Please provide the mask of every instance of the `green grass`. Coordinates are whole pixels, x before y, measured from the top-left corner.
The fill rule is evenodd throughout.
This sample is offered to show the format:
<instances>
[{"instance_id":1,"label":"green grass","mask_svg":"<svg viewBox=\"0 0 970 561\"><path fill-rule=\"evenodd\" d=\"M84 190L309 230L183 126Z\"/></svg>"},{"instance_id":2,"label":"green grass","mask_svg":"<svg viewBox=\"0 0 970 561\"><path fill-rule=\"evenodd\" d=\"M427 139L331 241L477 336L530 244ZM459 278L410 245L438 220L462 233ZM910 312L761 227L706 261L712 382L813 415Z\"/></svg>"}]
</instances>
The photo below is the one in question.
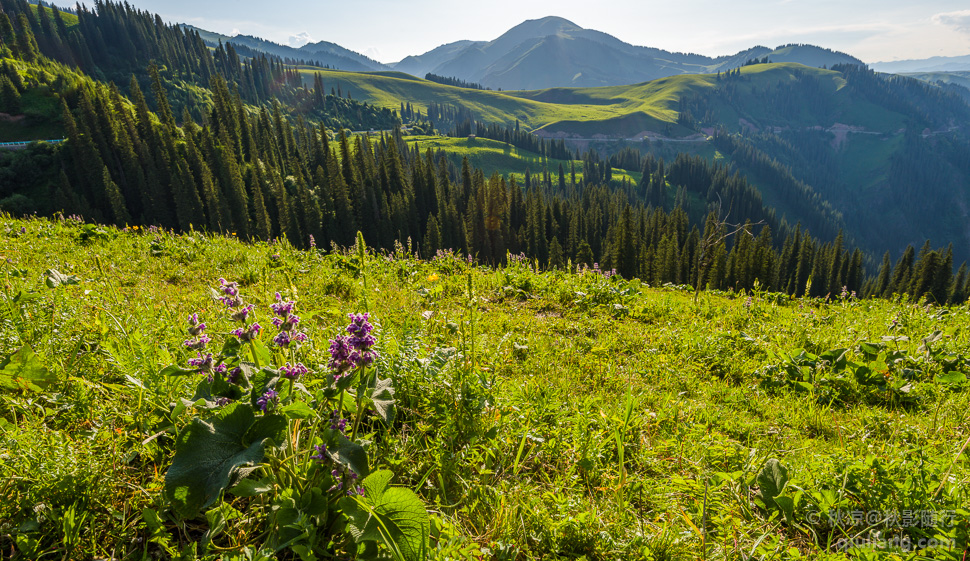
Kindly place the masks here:
<instances>
[{"instance_id":1,"label":"green grass","mask_svg":"<svg viewBox=\"0 0 970 561\"><path fill-rule=\"evenodd\" d=\"M645 133L655 133L673 137L689 136L695 132L677 124L680 99L694 95L706 95L723 86L713 74L680 75L632 85L594 88L555 88L531 91L486 91L448 86L394 72L346 72L307 67L299 67L306 83L312 84L313 74L320 72L327 92L338 87L358 100L390 109L399 109L402 102L411 104L417 110L427 112L428 103L459 104L469 109L482 121L512 125L517 119L521 126L540 134L576 136L584 138L633 138ZM810 74L819 81L823 93L830 101L833 121L825 126L840 122L884 133L893 132L903 125L903 117L867 102L852 98L840 73L789 63L750 65L741 69L743 80L736 82L740 102L727 102L717 96L712 107L717 121L732 131L740 130L739 119L743 118L764 126L803 127L819 125L818 116L806 112L794 118L779 119L770 106L760 101L760 91L797 80L796 73Z\"/></svg>"},{"instance_id":2,"label":"green grass","mask_svg":"<svg viewBox=\"0 0 970 561\"><path fill-rule=\"evenodd\" d=\"M64 22L66 27L70 29L78 25L78 18L76 15L66 12L62 10L60 13L61 17ZM38 6L34 5L29 5L30 9L36 13ZM43 8L51 15L53 11L48 7ZM51 20L53 24L53 16L51 16Z\"/></svg>"},{"instance_id":3,"label":"green grass","mask_svg":"<svg viewBox=\"0 0 970 561\"><path fill-rule=\"evenodd\" d=\"M410 136L405 138L411 146L417 145L422 154L429 148L435 151L439 149L444 150L451 163L460 166L463 158L467 157L470 165L483 171L488 176L495 173L505 176L512 174L519 176L519 181L526 171L540 175L545 167L554 176L553 181L558 181L558 169L561 164L568 182L571 170L575 164L577 181L583 177L581 160L572 161L544 158L539 154L517 148L506 143L484 138L477 138L473 140L440 136ZM613 179L618 181L627 180L638 184L642 173L616 169L612 173Z\"/></svg>"},{"instance_id":4,"label":"green grass","mask_svg":"<svg viewBox=\"0 0 970 561\"><path fill-rule=\"evenodd\" d=\"M65 134L63 125L60 121L60 105L56 97L40 88L26 90L21 96L21 115L15 116L11 119L0 120L0 142L62 139Z\"/></svg>"},{"instance_id":5,"label":"green grass","mask_svg":"<svg viewBox=\"0 0 970 561\"><path fill-rule=\"evenodd\" d=\"M274 510L266 500L227 497L228 510L187 521L175 516L161 491L176 439L193 410L178 416L171 408L194 389L196 378L159 376L166 364L185 364L185 317L198 311L217 339L233 328L222 305L208 295L220 276L240 281L243 298L257 305L256 318L268 326L268 305L277 289L295 300L311 338L300 356L317 373L304 383L318 388L326 371L328 340L342 331L347 312L368 308L377 324L378 374L393 379L399 415L389 427L372 420L363 425L371 466L391 469L396 483L417 491L432 515L434 559L859 559L961 559L966 542L970 465L963 447L969 436L970 396L962 379L970 370L970 307L942 309L911 302L796 300L758 292L750 298L649 286L593 273L535 272L524 262L497 269L470 266L458 257L420 261L402 251L360 263L351 255L300 252L284 245L244 245L232 239L195 233L185 236L2 217L0 221L0 360L29 345L52 380L42 391L0 391L0 551L14 559L168 558L225 558L266 543ZM959 525L882 524L896 536L956 539L956 549L912 553L856 550L841 554L834 545L839 539L865 536L865 524L827 525L818 509L849 512L955 511ZM73 276L77 284L48 287L49 269ZM779 460L787 473L765 471L768 460ZM787 484L780 496L771 491L774 484ZM205 533L223 518L220 532Z\"/></svg>"}]
</instances>

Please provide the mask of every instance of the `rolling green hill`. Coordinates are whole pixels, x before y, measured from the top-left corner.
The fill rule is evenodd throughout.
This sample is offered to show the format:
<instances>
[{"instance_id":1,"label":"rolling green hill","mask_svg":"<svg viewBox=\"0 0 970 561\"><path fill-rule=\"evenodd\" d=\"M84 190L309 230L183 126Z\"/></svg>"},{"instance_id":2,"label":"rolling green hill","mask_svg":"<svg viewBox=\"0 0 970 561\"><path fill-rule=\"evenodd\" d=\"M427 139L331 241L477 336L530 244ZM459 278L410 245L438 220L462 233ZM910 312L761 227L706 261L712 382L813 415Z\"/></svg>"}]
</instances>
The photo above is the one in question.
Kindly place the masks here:
<instances>
[{"instance_id":1,"label":"rolling green hill","mask_svg":"<svg viewBox=\"0 0 970 561\"><path fill-rule=\"evenodd\" d=\"M440 136L411 136L407 138L409 145L417 147L420 153L424 153L429 148L435 151L441 150L452 163L459 166L463 158L467 158L472 167L480 169L488 176L494 173L502 175L515 174L521 177L528 171L534 174L542 172L545 167L551 173L557 173L560 164L567 175L575 165L577 180L583 180L582 160L564 160L545 158L538 154L517 148L506 143L484 138L469 139ZM628 181L635 183L640 181L642 174L636 171L622 170L614 170L611 177L615 181Z\"/></svg>"},{"instance_id":2,"label":"rolling green hill","mask_svg":"<svg viewBox=\"0 0 970 561\"><path fill-rule=\"evenodd\" d=\"M523 127L541 136L574 140L580 147L594 144L608 153L630 146L646 151L657 150L657 141L663 142L665 154L673 150L711 155L705 145L714 144L726 162L752 179L770 205L778 209L789 222L815 223L805 209L829 207L850 218L844 223L848 234L873 251L900 251L908 244L921 245L926 238L970 242L970 234L962 227L970 201L966 186L970 176L966 123L970 123L970 107L952 92L905 77L879 75L851 66L825 70L791 63L753 64L727 73L674 76L639 84L596 88L555 88L526 91L485 91L447 86L395 73L349 73L300 68L307 82L319 71L327 88L336 86L369 104L394 109L408 102L416 111L426 111L431 103L460 106L478 121ZM970 252L958 248L959 258L970 258ZM944 216L944 220L929 220L927 216ZM510 170L522 170L514 161Z\"/></svg>"},{"instance_id":3,"label":"rolling green hill","mask_svg":"<svg viewBox=\"0 0 970 561\"><path fill-rule=\"evenodd\" d=\"M554 88L539 90L498 92L453 87L415 78L407 74L384 72L354 73L307 67L300 68L306 83L311 83L314 73L320 73L327 89L338 86L356 99L391 109L399 108L402 102L411 104L417 110L426 111L430 103L455 104L468 109L477 120L507 124L519 123L540 135L583 138L643 139L645 133L665 132L664 136L677 139L689 136L698 132L678 124L681 111L681 100L699 96L711 98L713 114L709 120L712 126L721 126L734 133L743 129L829 127L839 123L873 132L890 133L902 127L906 117L845 89L846 82L841 73L790 63L772 63L739 68L739 79L729 80L716 74L698 74L675 76L633 85L592 88ZM801 105L793 110L764 102L764 95L782 93L809 83L823 99L817 101L820 111L810 105Z\"/></svg>"}]
</instances>

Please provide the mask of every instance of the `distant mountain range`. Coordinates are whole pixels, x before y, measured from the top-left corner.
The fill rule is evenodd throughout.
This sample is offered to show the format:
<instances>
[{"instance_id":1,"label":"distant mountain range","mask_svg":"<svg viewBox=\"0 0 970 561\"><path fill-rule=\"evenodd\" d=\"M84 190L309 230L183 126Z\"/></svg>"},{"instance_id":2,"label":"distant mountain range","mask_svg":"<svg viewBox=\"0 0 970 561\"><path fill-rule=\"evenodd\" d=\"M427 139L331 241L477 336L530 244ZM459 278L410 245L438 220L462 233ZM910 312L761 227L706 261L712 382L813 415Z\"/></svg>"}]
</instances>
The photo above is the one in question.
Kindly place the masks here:
<instances>
[{"instance_id":1,"label":"distant mountain range","mask_svg":"<svg viewBox=\"0 0 970 561\"><path fill-rule=\"evenodd\" d=\"M970 71L970 55L945 57L940 56L923 59L906 60L889 62L877 62L869 65L873 70L890 73L917 73Z\"/></svg>"},{"instance_id":2,"label":"distant mountain range","mask_svg":"<svg viewBox=\"0 0 970 561\"><path fill-rule=\"evenodd\" d=\"M758 46L733 55L714 58L696 54L674 53L659 49L631 45L603 32L583 28L563 18L548 17L526 21L492 41L462 41L445 45L418 56L410 56L391 66L396 70L420 76L430 72L438 75L457 78L496 89L539 89L551 87L591 87L633 84L680 74L712 73L734 69L753 59L767 58L774 62L793 62L820 67L842 63L863 64L860 60L843 53L808 45L790 45L774 49Z\"/></svg>"},{"instance_id":3,"label":"distant mountain range","mask_svg":"<svg viewBox=\"0 0 970 561\"><path fill-rule=\"evenodd\" d=\"M202 39L211 46L221 43L230 43L235 46L281 57L287 59L307 61L322 66L351 71L377 71L390 69L386 65L333 43L324 41L308 44L298 48L282 45L253 36L243 35L228 36L206 30L183 23L182 27L199 32Z\"/></svg>"},{"instance_id":4,"label":"distant mountain range","mask_svg":"<svg viewBox=\"0 0 970 561\"><path fill-rule=\"evenodd\" d=\"M792 62L818 67L842 63L863 64L860 60L846 54L810 45L789 45L772 49L759 45L733 55L714 58L696 54L674 53L659 49L631 45L603 32L583 28L563 18L548 17L524 22L491 41L459 41L444 45L420 55L407 57L397 63L384 64L333 43L319 42L296 48L245 35L227 36L184 25L198 32L211 46L222 42L294 60L305 60L322 66L351 71L378 71L395 70L423 78L428 72L480 84L493 89L518 90L554 87L587 87L627 85L680 74L713 73L738 68L750 60L767 58L773 62Z\"/></svg>"}]
</instances>

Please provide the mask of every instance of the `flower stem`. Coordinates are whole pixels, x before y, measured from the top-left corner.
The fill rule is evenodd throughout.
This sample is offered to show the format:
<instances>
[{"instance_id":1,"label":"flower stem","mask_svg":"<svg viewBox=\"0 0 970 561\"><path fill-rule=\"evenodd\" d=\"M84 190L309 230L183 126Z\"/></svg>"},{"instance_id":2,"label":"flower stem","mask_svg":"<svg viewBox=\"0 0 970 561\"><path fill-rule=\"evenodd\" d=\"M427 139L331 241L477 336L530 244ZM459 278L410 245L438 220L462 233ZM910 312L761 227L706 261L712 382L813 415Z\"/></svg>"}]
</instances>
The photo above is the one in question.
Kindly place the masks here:
<instances>
[{"instance_id":1,"label":"flower stem","mask_svg":"<svg viewBox=\"0 0 970 561\"><path fill-rule=\"evenodd\" d=\"M248 341L252 353L254 362L258 370L261 370L261 367L256 348L253 340Z\"/></svg>"}]
</instances>

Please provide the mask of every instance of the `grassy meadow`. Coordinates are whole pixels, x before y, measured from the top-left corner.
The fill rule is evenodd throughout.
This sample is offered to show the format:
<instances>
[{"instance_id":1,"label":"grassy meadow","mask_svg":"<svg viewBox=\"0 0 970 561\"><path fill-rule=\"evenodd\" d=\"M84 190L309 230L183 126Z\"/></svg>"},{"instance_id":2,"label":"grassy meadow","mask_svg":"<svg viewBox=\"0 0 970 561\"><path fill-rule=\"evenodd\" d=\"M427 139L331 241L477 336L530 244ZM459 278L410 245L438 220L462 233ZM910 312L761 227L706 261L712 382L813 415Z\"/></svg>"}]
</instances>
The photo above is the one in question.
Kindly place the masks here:
<instances>
[{"instance_id":1,"label":"grassy meadow","mask_svg":"<svg viewBox=\"0 0 970 561\"><path fill-rule=\"evenodd\" d=\"M460 167L463 158L467 158L471 167L481 169L486 176L496 173L505 176L515 173L520 179L528 171L533 174L541 174L543 169L548 169L550 173L556 175L561 164L568 181L574 165L578 182L583 176L583 162L579 160L562 160L544 157L537 153L521 149L506 143L484 138L469 139L440 136L405 136L409 146L417 146L422 155L429 148L435 151L442 150L453 165ZM642 173L618 169L612 169L612 178L617 181L628 180L634 183L639 183Z\"/></svg>"},{"instance_id":2,"label":"grassy meadow","mask_svg":"<svg viewBox=\"0 0 970 561\"><path fill-rule=\"evenodd\" d=\"M788 87L808 77L817 87L816 97L826 105L827 126L840 122L888 134L906 125L904 117L854 95L845 89L846 82L840 73L791 63L773 63L741 67L739 76L730 86L715 74L695 74L674 76L632 85L589 88L555 88L525 91L491 91L461 88L440 84L397 72L349 72L306 66L299 67L305 83L312 86L314 75L320 73L327 91L339 87L343 94L383 108L398 109L402 103L411 103L414 109L425 113L430 102L459 105L468 108L480 121L512 125L517 121L530 131L583 137L632 138L646 131L672 137L688 136L696 132L678 124L681 99L714 94L711 110L713 120L731 132L741 131L743 119L756 126L810 127L818 124L818 118L806 108L799 114L779 114L764 98L765 92Z\"/></svg>"},{"instance_id":3,"label":"grassy meadow","mask_svg":"<svg viewBox=\"0 0 970 561\"><path fill-rule=\"evenodd\" d=\"M700 293L676 286L652 287L593 271L538 271L524 259L493 269L447 253L421 260L404 246L389 255L352 249L297 251L285 242L246 245L230 237L93 226L72 220L0 220L0 556L11 559L643 559L963 559L968 546L970 307L941 308L907 301L859 300L847 294L823 301L766 294ZM166 473L189 452L200 428L218 428L233 404L213 399L215 385L188 367L187 317L198 312L213 339L228 340L219 356L244 362L226 306L212 297L221 277L234 282L265 330L248 343L256 365L285 358L270 345L273 295L295 302L309 340L285 357L310 367L299 383L277 386L286 430L233 458L236 469L204 506L168 489ZM393 487L379 488L370 475L356 497L305 484L330 477L309 458L326 438L348 440L330 428L316 441L313 407L334 401L356 412L352 435L372 473L392 477ZM330 341L344 331L348 313L369 311L379 356L369 369L379 390L390 379L393 393L368 392L377 414L364 414L363 401L330 374ZM390 506L377 495L394 491L410 505L416 495L427 515ZM406 510L425 535L407 534ZM356 462L333 455L334 472Z\"/></svg>"}]
</instances>

